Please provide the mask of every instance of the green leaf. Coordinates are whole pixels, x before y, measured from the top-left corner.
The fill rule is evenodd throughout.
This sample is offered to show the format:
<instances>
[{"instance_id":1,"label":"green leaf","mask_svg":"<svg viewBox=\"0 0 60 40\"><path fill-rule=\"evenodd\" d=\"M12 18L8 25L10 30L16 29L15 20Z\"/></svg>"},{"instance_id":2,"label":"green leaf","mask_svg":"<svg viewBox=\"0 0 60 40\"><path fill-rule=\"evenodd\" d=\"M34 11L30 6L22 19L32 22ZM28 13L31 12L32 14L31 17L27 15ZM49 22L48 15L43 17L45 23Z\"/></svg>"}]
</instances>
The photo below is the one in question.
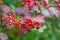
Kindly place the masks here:
<instances>
[{"instance_id":1,"label":"green leaf","mask_svg":"<svg viewBox=\"0 0 60 40\"><path fill-rule=\"evenodd\" d=\"M3 0L3 3L8 5L12 3L12 0Z\"/></svg>"},{"instance_id":2,"label":"green leaf","mask_svg":"<svg viewBox=\"0 0 60 40\"><path fill-rule=\"evenodd\" d=\"M12 4L10 4L12 14L13 13L15 13L16 7Z\"/></svg>"}]
</instances>

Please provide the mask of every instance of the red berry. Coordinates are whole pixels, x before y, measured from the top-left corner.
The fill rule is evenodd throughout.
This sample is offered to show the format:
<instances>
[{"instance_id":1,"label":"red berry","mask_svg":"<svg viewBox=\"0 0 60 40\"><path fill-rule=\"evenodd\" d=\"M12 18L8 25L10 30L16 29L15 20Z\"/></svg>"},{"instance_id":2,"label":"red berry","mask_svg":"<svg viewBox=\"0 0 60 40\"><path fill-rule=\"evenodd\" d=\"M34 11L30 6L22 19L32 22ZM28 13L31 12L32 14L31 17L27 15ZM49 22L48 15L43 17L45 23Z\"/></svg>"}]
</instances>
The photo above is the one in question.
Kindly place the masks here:
<instances>
[{"instance_id":1,"label":"red berry","mask_svg":"<svg viewBox=\"0 0 60 40\"><path fill-rule=\"evenodd\" d=\"M6 18L2 18L2 21L6 20L4 19Z\"/></svg>"},{"instance_id":2,"label":"red berry","mask_svg":"<svg viewBox=\"0 0 60 40\"><path fill-rule=\"evenodd\" d=\"M33 21L29 18L26 18L26 21L31 22Z\"/></svg>"},{"instance_id":3,"label":"red berry","mask_svg":"<svg viewBox=\"0 0 60 40\"><path fill-rule=\"evenodd\" d=\"M22 21L21 17L19 20L20 21Z\"/></svg>"},{"instance_id":4,"label":"red berry","mask_svg":"<svg viewBox=\"0 0 60 40\"><path fill-rule=\"evenodd\" d=\"M56 4L58 1L58 0L54 0Z\"/></svg>"},{"instance_id":5,"label":"red berry","mask_svg":"<svg viewBox=\"0 0 60 40\"><path fill-rule=\"evenodd\" d=\"M46 0L43 0L44 5L46 6L47 4Z\"/></svg>"},{"instance_id":6,"label":"red berry","mask_svg":"<svg viewBox=\"0 0 60 40\"><path fill-rule=\"evenodd\" d=\"M32 28L35 28L34 24L33 26L32 24Z\"/></svg>"},{"instance_id":7,"label":"red berry","mask_svg":"<svg viewBox=\"0 0 60 40\"><path fill-rule=\"evenodd\" d=\"M27 18L26 17L26 21L29 21L31 19Z\"/></svg>"},{"instance_id":8,"label":"red berry","mask_svg":"<svg viewBox=\"0 0 60 40\"><path fill-rule=\"evenodd\" d=\"M30 0L25 0L25 2L30 2Z\"/></svg>"},{"instance_id":9,"label":"red berry","mask_svg":"<svg viewBox=\"0 0 60 40\"><path fill-rule=\"evenodd\" d=\"M26 26L27 31L30 31L30 27L28 26Z\"/></svg>"},{"instance_id":10,"label":"red berry","mask_svg":"<svg viewBox=\"0 0 60 40\"><path fill-rule=\"evenodd\" d=\"M37 3L35 0L34 2L35 6Z\"/></svg>"},{"instance_id":11,"label":"red berry","mask_svg":"<svg viewBox=\"0 0 60 40\"><path fill-rule=\"evenodd\" d=\"M13 24L16 24L17 22L15 18L13 21Z\"/></svg>"},{"instance_id":12,"label":"red berry","mask_svg":"<svg viewBox=\"0 0 60 40\"><path fill-rule=\"evenodd\" d=\"M37 6L40 6L40 2L39 3L38 1Z\"/></svg>"},{"instance_id":13,"label":"red berry","mask_svg":"<svg viewBox=\"0 0 60 40\"><path fill-rule=\"evenodd\" d=\"M32 24L30 23L27 24L30 26L32 26Z\"/></svg>"},{"instance_id":14,"label":"red berry","mask_svg":"<svg viewBox=\"0 0 60 40\"><path fill-rule=\"evenodd\" d=\"M23 22L22 25L25 25L27 23Z\"/></svg>"},{"instance_id":15,"label":"red berry","mask_svg":"<svg viewBox=\"0 0 60 40\"><path fill-rule=\"evenodd\" d=\"M16 26L18 26L18 23L16 23Z\"/></svg>"},{"instance_id":16,"label":"red berry","mask_svg":"<svg viewBox=\"0 0 60 40\"><path fill-rule=\"evenodd\" d=\"M21 28L21 24L18 23L16 26L18 26L16 27L20 29Z\"/></svg>"},{"instance_id":17,"label":"red berry","mask_svg":"<svg viewBox=\"0 0 60 40\"><path fill-rule=\"evenodd\" d=\"M41 26L42 25L38 22L36 22L37 26L36 30L37 28L38 30Z\"/></svg>"},{"instance_id":18,"label":"red berry","mask_svg":"<svg viewBox=\"0 0 60 40\"><path fill-rule=\"evenodd\" d=\"M13 24L16 24L18 22L13 22Z\"/></svg>"},{"instance_id":19,"label":"red berry","mask_svg":"<svg viewBox=\"0 0 60 40\"><path fill-rule=\"evenodd\" d=\"M41 27L39 26L38 25L36 29L39 29Z\"/></svg>"},{"instance_id":20,"label":"red berry","mask_svg":"<svg viewBox=\"0 0 60 40\"><path fill-rule=\"evenodd\" d=\"M25 23L29 23L30 22L26 20Z\"/></svg>"},{"instance_id":21,"label":"red berry","mask_svg":"<svg viewBox=\"0 0 60 40\"><path fill-rule=\"evenodd\" d=\"M36 24L40 25L39 21L38 23L37 21Z\"/></svg>"},{"instance_id":22,"label":"red berry","mask_svg":"<svg viewBox=\"0 0 60 40\"><path fill-rule=\"evenodd\" d=\"M14 17L10 16L8 17L11 19Z\"/></svg>"},{"instance_id":23,"label":"red berry","mask_svg":"<svg viewBox=\"0 0 60 40\"><path fill-rule=\"evenodd\" d=\"M16 19L12 20L15 22L16 22Z\"/></svg>"},{"instance_id":24,"label":"red berry","mask_svg":"<svg viewBox=\"0 0 60 40\"><path fill-rule=\"evenodd\" d=\"M57 4L57 7L60 8L60 4Z\"/></svg>"},{"instance_id":25,"label":"red berry","mask_svg":"<svg viewBox=\"0 0 60 40\"><path fill-rule=\"evenodd\" d=\"M22 5L24 6L25 4L23 1Z\"/></svg>"},{"instance_id":26,"label":"red berry","mask_svg":"<svg viewBox=\"0 0 60 40\"><path fill-rule=\"evenodd\" d=\"M28 8L31 9L31 7L32 6L28 5Z\"/></svg>"},{"instance_id":27,"label":"red berry","mask_svg":"<svg viewBox=\"0 0 60 40\"><path fill-rule=\"evenodd\" d=\"M33 22L34 26L36 23L34 20Z\"/></svg>"},{"instance_id":28,"label":"red berry","mask_svg":"<svg viewBox=\"0 0 60 40\"><path fill-rule=\"evenodd\" d=\"M11 15L14 17L17 15L13 14Z\"/></svg>"},{"instance_id":29,"label":"red berry","mask_svg":"<svg viewBox=\"0 0 60 40\"><path fill-rule=\"evenodd\" d=\"M30 3L28 3L28 6L30 6Z\"/></svg>"},{"instance_id":30,"label":"red berry","mask_svg":"<svg viewBox=\"0 0 60 40\"><path fill-rule=\"evenodd\" d=\"M6 18L9 18L9 16L6 16Z\"/></svg>"},{"instance_id":31,"label":"red berry","mask_svg":"<svg viewBox=\"0 0 60 40\"><path fill-rule=\"evenodd\" d=\"M12 23L9 23L10 26L12 26Z\"/></svg>"}]
</instances>

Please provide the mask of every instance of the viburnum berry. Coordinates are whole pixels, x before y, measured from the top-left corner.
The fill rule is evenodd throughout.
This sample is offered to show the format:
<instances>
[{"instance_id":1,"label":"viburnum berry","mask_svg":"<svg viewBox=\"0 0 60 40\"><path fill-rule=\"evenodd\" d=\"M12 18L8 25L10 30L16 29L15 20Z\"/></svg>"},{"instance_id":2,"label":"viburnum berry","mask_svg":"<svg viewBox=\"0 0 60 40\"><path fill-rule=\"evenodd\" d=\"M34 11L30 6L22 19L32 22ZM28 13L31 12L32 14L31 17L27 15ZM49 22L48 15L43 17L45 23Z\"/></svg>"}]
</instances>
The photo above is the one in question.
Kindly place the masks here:
<instances>
[{"instance_id":1,"label":"viburnum berry","mask_svg":"<svg viewBox=\"0 0 60 40\"><path fill-rule=\"evenodd\" d=\"M40 25L39 21L38 23L37 21L36 24Z\"/></svg>"},{"instance_id":2,"label":"viburnum berry","mask_svg":"<svg viewBox=\"0 0 60 40\"><path fill-rule=\"evenodd\" d=\"M25 0L25 2L29 2L31 0Z\"/></svg>"},{"instance_id":3,"label":"viburnum berry","mask_svg":"<svg viewBox=\"0 0 60 40\"><path fill-rule=\"evenodd\" d=\"M37 3L35 0L34 2L35 6Z\"/></svg>"},{"instance_id":4,"label":"viburnum berry","mask_svg":"<svg viewBox=\"0 0 60 40\"><path fill-rule=\"evenodd\" d=\"M34 26L36 23L34 20L33 22Z\"/></svg>"},{"instance_id":5,"label":"viburnum berry","mask_svg":"<svg viewBox=\"0 0 60 40\"><path fill-rule=\"evenodd\" d=\"M12 19L12 16L9 16L9 19Z\"/></svg>"},{"instance_id":6,"label":"viburnum berry","mask_svg":"<svg viewBox=\"0 0 60 40\"><path fill-rule=\"evenodd\" d=\"M13 24L14 23L9 23L9 26L12 26Z\"/></svg>"},{"instance_id":7,"label":"viburnum berry","mask_svg":"<svg viewBox=\"0 0 60 40\"><path fill-rule=\"evenodd\" d=\"M37 6L40 7L40 2L39 3L38 1Z\"/></svg>"},{"instance_id":8,"label":"viburnum berry","mask_svg":"<svg viewBox=\"0 0 60 40\"><path fill-rule=\"evenodd\" d=\"M6 20L4 19L6 18L2 18L2 21Z\"/></svg>"},{"instance_id":9,"label":"viburnum berry","mask_svg":"<svg viewBox=\"0 0 60 40\"><path fill-rule=\"evenodd\" d=\"M13 14L11 15L14 17L17 15Z\"/></svg>"},{"instance_id":10,"label":"viburnum berry","mask_svg":"<svg viewBox=\"0 0 60 40\"><path fill-rule=\"evenodd\" d=\"M41 26L42 25L38 22L36 22L37 25L36 29L39 29Z\"/></svg>"},{"instance_id":11,"label":"viburnum berry","mask_svg":"<svg viewBox=\"0 0 60 40\"><path fill-rule=\"evenodd\" d=\"M17 23L16 24L16 25L19 29L19 25L21 24Z\"/></svg>"},{"instance_id":12,"label":"viburnum berry","mask_svg":"<svg viewBox=\"0 0 60 40\"><path fill-rule=\"evenodd\" d=\"M31 9L31 6L29 4L28 7L29 8Z\"/></svg>"},{"instance_id":13,"label":"viburnum berry","mask_svg":"<svg viewBox=\"0 0 60 40\"><path fill-rule=\"evenodd\" d=\"M59 0L54 0L55 3L59 2L57 1Z\"/></svg>"},{"instance_id":14,"label":"viburnum berry","mask_svg":"<svg viewBox=\"0 0 60 40\"><path fill-rule=\"evenodd\" d=\"M33 21L29 18L26 18L26 21L32 22Z\"/></svg>"},{"instance_id":15,"label":"viburnum berry","mask_svg":"<svg viewBox=\"0 0 60 40\"><path fill-rule=\"evenodd\" d=\"M24 7L25 3L25 2L23 2L22 4Z\"/></svg>"},{"instance_id":16,"label":"viburnum berry","mask_svg":"<svg viewBox=\"0 0 60 40\"><path fill-rule=\"evenodd\" d=\"M6 16L6 18L9 18L9 16Z\"/></svg>"},{"instance_id":17,"label":"viburnum berry","mask_svg":"<svg viewBox=\"0 0 60 40\"><path fill-rule=\"evenodd\" d=\"M19 21L22 21L22 18L20 18Z\"/></svg>"},{"instance_id":18,"label":"viburnum berry","mask_svg":"<svg viewBox=\"0 0 60 40\"><path fill-rule=\"evenodd\" d=\"M29 22L28 25L31 26L33 25Z\"/></svg>"},{"instance_id":19,"label":"viburnum berry","mask_svg":"<svg viewBox=\"0 0 60 40\"><path fill-rule=\"evenodd\" d=\"M34 24L33 26L32 24L32 28L35 28Z\"/></svg>"},{"instance_id":20,"label":"viburnum berry","mask_svg":"<svg viewBox=\"0 0 60 40\"><path fill-rule=\"evenodd\" d=\"M29 26L26 26L26 30L29 31L31 30Z\"/></svg>"},{"instance_id":21,"label":"viburnum berry","mask_svg":"<svg viewBox=\"0 0 60 40\"><path fill-rule=\"evenodd\" d=\"M16 24L17 23L16 19L13 19L13 24Z\"/></svg>"},{"instance_id":22,"label":"viburnum berry","mask_svg":"<svg viewBox=\"0 0 60 40\"><path fill-rule=\"evenodd\" d=\"M46 6L48 4L47 1L48 0L43 0L44 5Z\"/></svg>"},{"instance_id":23,"label":"viburnum berry","mask_svg":"<svg viewBox=\"0 0 60 40\"><path fill-rule=\"evenodd\" d=\"M32 28L35 28L34 23L31 24Z\"/></svg>"},{"instance_id":24,"label":"viburnum berry","mask_svg":"<svg viewBox=\"0 0 60 40\"><path fill-rule=\"evenodd\" d=\"M15 25L18 26L16 27L20 29L21 27L21 25L20 24Z\"/></svg>"},{"instance_id":25,"label":"viburnum berry","mask_svg":"<svg viewBox=\"0 0 60 40\"><path fill-rule=\"evenodd\" d=\"M41 26L37 26L36 29L39 29L40 27Z\"/></svg>"},{"instance_id":26,"label":"viburnum berry","mask_svg":"<svg viewBox=\"0 0 60 40\"><path fill-rule=\"evenodd\" d=\"M4 21L8 18L6 16L2 18L2 21Z\"/></svg>"},{"instance_id":27,"label":"viburnum berry","mask_svg":"<svg viewBox=\"0 0 60 40\"><path fill-rule=\"evenodd\" d=\"M57 4L57 7L60 8L60 4Z\"/></svg>"}]
</instances>

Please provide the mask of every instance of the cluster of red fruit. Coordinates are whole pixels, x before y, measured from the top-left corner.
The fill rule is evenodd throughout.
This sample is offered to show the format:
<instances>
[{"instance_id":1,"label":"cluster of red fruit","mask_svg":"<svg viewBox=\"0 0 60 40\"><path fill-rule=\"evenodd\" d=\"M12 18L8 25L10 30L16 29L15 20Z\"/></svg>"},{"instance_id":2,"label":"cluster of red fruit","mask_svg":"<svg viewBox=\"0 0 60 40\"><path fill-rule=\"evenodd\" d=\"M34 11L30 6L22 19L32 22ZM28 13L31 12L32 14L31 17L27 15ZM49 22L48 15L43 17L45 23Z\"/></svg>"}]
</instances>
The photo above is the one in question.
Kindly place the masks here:
<instances>
[{"instance_id":1,"label":"cluster of red fruit","mask_svg":"<svg viewBox=\"0 0 60 40\"><path fill-rule=\"evenodd\" d=\"M45 6L48 5L48 1L47 3L48 0L43 0L43 2ZM57 3L57 7L60 8L60 4L58 4L58 1L60 0L54 0L55 3Z\"/></svg>"},{"instance_id":2,"label":"cluster of red fruit","mask_svg":"<svg viewBox=\"0 0 60 40\"><path fill-rule=\"evenodd\" d=\"M16 21L15 16L17 15L13 14L9 14L1 19L4 21L8 20L9 22L9 24L11 27L14 23L18 28L22 26Z\"/></svg>"},{"instance_id":3,"label":"cluster of red fruit","mask_svg":"<svg viewBox=\"0 0 60 40\"><path fill-rule=\"evenodd\" d=\"M26 0L21 4L26 5L27 3L28 7L29 8L31 9L33 7L31 5L31 0ZM33 0L33 3L32 4L35 5L40 6L40 2L39 2L35 0Z\"/></svg>"},{"instance_id":4,"label":"cluster of red fruit","mask_svg":"<svg viewBox=\"0 0 60 40\"><path fill-rule=\"evenodd\" d=\"M16 27L20 29L20 28L23 28L26 29L27 31L30 31L33 28L39 29L41 26L40 22L37 22L30 19L28 18L25 19L25 21L22 20L22 19L19 19L19 21L16 20L15 18L16 15L15 14L8 14L8 15L2 18L3 21L9 20L9 24L11 26L11 25L16 25ZM23 22L22 21L23 21ZM20 23L19 22L20 22ZM21 22L22 22L22 23Z\"/></svg>"},{"instance_id":5,"label":"cluster of red fruit","mask_svg":"<svg viewBox=\"0 0 60 40\"><path fill-rule=\"evenodd\" d=\"M29 31L32 29L30 28L34 28L39 29L41 26L40 22L37 22L32 20L28 18L26 18L26 20L22 23L23 27L24 27Z\"/></svg>"},{"instance_id":6,"label":"cluster of red fruit","mask_svg":"<svg viewBox=\"0 0 60 40\"><path fill-rule=\"evenodd\" d=\"M29 8L31 9L32 8L30 4L31 2L31 0L26 0L21 4L26 5L27 3L28 7ZM33 0L33 5L36 5L40 7L40 2L39 2L35 0ZM46 5L44 6L48 5L48 0L42 0L44 5ZM58 0L54 0L55 3L58 3ZM60 8L60 4L57 4L57 7Z\"/></svg>"}]
</instances>

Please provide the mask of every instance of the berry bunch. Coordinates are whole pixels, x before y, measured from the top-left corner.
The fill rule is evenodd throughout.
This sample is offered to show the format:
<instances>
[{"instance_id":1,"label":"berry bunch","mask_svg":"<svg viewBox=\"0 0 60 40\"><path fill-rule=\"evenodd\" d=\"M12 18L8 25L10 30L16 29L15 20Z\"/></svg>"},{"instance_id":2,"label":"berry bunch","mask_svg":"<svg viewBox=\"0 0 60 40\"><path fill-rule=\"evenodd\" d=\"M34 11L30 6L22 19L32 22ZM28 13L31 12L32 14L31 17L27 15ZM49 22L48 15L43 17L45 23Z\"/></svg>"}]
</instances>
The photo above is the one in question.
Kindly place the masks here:
<instances>
[{"instance_id":1,"label":"berry bunch","mask_svg":"<svg viewBox=\"0 0 60 40\"><path fill-rule=\"evenodd\" d=\"M45 6L48 5L49 5L48 2L50 0L43 0L43 2ZM56 4L58 8L60 8L60 4L58 4L58 1L60 0L54 0L54 1ZM52 5L51 4L51 6L52 6Z\"/></svg>"},{"instance_id":2,"label":"berry bunch","mask_svg":"<svg viewBox=\"0 0 60 40\"><path fill-rule=\"evenodd\" d=\"M21 28L23 28L27 30L28 31L29 31L33 28L39 29L41 26L40 22L33 21L32 19L26 18L25 21L21 19L18 20L20 21L16 21L15 16L17 15L13 14L9 14L1 19L4 21L9 20L9 25L11 26L12 25L16 25L16 27L20 29ZM20 22L20 23L19 24L19 22Z\"/></svg>"},{"instance_id":3,"label":"berry bunch","mask_svg":"<svg viewBox=\"0 0 60 40\"><path fill-rule=\"evenodd\" d=\"M26 18L24 22L22 24L23 28L24 27L29 31L33 28L39 29L41 26L42 25L38 22L32 20L28 18Z\"/></svg>"},{"instance_id":4,"label":"berry bunch","mask_svg":"<svg viewBox=\"0 0 60 40\"><path fill-rule=\"evenodd\" d=\"M15 16L17 15L13 14L9 14L1 19L4 21L10 20L9 21L9 25L12 26L13 24L17 26L19 28L22 26L16 21Z\"/></svg>"},{"instance_id":5,"label":"berry bunch","mask_svg":"<svg viewBox=\"0 0 60 40\"><path fill-rule=\"evenodd\" d=\"M34 5L40 6L40 2L39 2L35 0L31 1L33 0L26 0L22 3L25 7L27 5L29 9L31 9L33 4Z\"/></svg>"}]
</instances>

